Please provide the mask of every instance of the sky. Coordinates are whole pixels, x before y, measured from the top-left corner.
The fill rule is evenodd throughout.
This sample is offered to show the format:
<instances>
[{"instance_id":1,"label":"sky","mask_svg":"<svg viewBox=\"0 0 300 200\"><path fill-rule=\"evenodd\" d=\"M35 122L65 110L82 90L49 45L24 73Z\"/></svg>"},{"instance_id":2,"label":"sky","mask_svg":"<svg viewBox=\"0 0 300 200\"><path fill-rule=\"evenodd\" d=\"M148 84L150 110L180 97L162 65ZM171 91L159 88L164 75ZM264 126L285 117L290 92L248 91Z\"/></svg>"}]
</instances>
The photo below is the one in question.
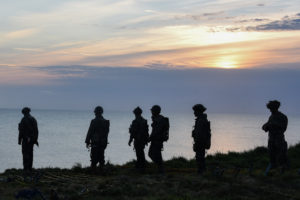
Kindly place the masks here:
<instances>
[{"instance_id":1,"label":"sky","mask_svg":"<svg viewBox=\"0 0 300 200\"><path fill-rule=\"evenodd\" d=\"M194 103L203 103L210 106L212 110L226 112L246 112L261 110L267 101L275 98L281 100L288 111L300 113L295 102L299 102L300 96L296 90L300 85L298 78L300 74L300 2L296 0L275 0L271 1L261 0L246 1L238 0L89 0L82 1L70 0L28 0L24 1L8 0L1 0L0 15L0 108L17 108L27 105L38 108L79 109L89 109L99 103L113 109L130 109L137 104L148 106L158 103L173 109L180 107L185 110Z\"/></svg>"}]
</instances>

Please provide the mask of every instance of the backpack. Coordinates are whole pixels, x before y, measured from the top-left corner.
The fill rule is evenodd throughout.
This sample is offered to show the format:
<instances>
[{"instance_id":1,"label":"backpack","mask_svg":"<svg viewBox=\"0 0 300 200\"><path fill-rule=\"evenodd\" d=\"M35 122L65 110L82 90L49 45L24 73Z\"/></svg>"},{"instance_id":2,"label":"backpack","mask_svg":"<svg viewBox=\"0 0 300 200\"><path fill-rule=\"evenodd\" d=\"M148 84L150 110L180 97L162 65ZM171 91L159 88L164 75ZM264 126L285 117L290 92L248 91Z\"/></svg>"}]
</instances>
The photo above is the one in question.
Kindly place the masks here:
<instances>
[{"instance_id":1,"label":"backpack","mask_svg":"<svg viewBox=\"0 0 300 200\"><path fill-rule=\"evenodd\" d=\"M210 149L211 145L211 134L210 121L208 121L207 124L206 130L207 129L206 131L207 135L206 133L205 146L204 145L205 149L208 149L206 150Z\"/></svg>"},{"instance_id":2,"label":"backpack","mask_svg":"<svg viewBox=\"0 0 300 200\"><path fill-rule=\"evenodd\" d=\"M164 142L168 141L169 137L169 130L170 126L169 123L169 119L167 117L163 117L163 124L164 122L163 129L162 138L163 142Z\"/></svg>"}]
</instances>

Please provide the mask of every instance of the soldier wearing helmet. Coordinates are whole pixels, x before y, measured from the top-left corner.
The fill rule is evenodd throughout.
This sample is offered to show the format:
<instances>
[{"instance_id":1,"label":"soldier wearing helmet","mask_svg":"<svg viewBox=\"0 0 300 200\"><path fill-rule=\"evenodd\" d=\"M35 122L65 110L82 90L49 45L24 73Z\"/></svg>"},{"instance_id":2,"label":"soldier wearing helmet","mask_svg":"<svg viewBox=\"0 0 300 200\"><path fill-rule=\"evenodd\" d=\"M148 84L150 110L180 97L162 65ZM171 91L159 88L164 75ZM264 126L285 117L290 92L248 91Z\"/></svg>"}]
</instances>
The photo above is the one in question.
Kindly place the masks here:
<instances>
[{"instance_id":1,"label":"soldier wearing helmet","mask_svg":"<svg viewBox=\"0 0 300 200\"><path fill-rule=\"evenodd\" d=\"M142 110L139 106L133 110L135 117L135 118L132 122L129 129L130 137L128 144L130 147L133 140L134 142L134 151L135 149L137 159L135 167L138 169L144 170L146 162L145 157L144 149L148 142L149 137L147 120L142 117Z\"/></svg>"},{"instance_id":2,"label":"soldier wearing helmet","mask_svg":"<svg viewBox=\"0 0 300 200\"><path fill-rule=\"evenodd\" d=\"M270 169L276 168L278 164L282 167L282 170L285 170L286 167L288 167L287 152L287 143L285 139L284 132L286 131L288 123L288 119L287 116L282 113L278 110L280 106L280 102L276 100L272 101L269 101L266 106L270 111L271 115L266 123L263 125L262 129L266 132L268 132L268 146L270 159L270 163L266 170L266 176Z\"/></svg>"},{"instance_id":3,"label":"soldier wearing helmet","mask_svg":"<svg viewBox=\"0 0 300 200\"><path fill-rule=\"evenodd\" d=\"M210 140L211 136L210 123L207 118L207 114L205 114L206 108L201 104L197 104L193 106L193 107L195 118L196 116L194 128L192 132L192 136L194 140L194 142L193 149L196 155L196 159L198 167L198 173L201 174L206 170L205 159L205 155L206 149L210 149Z\"/></svg>"},{"instance_id":4,"label":"soldier wearing helmet","mask_svg":"<svg viewBox=\"0 0 300 200\"><path fill-rule=\"evenodd\" d=\"M26 107L22 108L22 113L24 116L19 124L19 131L18 144L23 146L22 147L23 161L23 166L25 171L30 171L32 170L33 160L33 150L34 144L39 145L38 140L38 127L36 119L30 114L31 110L30 108Z\"/></svg>"},{"instance_id":5,"label":"soldier wearing helmet","mask_svg":"<svg viewBox=\"0 0 300 200\"><path fill-rule=\"evenodd\" d=\"M91 167L95 172L98 162L99 164L100 170L102 170L104 166L105 162L105 157L104 155L108 142L109 125L110 126L109 120L104 119L103 114L103 109L101 106L97 106L94 110L95 116L95 118L91 121L85 141L87 148L91 147Z\"/></svg>"},{"instance_id":6,"label":"soldier wearing helmet","mask_svg":"<svg viewBox=\"0 0 300 200\"><path fill-rule=\"evenodd\" d=\"M151 127L152 125L152 131L149 140L151 142L148 155L152 160L152 161L158 165L159 172L163 173L164 171L162 155L161 153L163 149L163 142L166 142L169 138L169 118L165 117L160 114L161 110L160 106L156 105L155 105L151 108L152 116L152 122Z\"/></svg>"}]
</instances>

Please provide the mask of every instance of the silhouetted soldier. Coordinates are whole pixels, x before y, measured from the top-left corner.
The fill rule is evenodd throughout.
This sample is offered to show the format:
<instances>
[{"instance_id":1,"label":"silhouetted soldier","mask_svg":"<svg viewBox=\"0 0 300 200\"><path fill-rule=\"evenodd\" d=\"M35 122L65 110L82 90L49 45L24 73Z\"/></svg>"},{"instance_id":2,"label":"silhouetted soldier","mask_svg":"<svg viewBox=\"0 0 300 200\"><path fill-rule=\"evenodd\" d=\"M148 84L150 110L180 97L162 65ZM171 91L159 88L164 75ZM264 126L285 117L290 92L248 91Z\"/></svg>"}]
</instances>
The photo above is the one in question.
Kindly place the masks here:
<instances>
[{"instance_id":1,"label":"silhouetted soldier","mask_svg":"<svg viewBox=\"0 0 300 200\"><path fill-rule=\"evenodd\" d=\"M270 158L270 163L265 172L266 176L270 169L275 168L276 168L278 163L281 165L283 171L288 166L287 157L287 143L285 140L284 132L286 131L288 123L288 119L286 115L285 115L279 111L278 110L280 106L280 102L276 100L273 101L268 101L270 102L266 105L269 110L270 110L271 114L267 123L264 124L262 128L265 132L269 132L268 146Z\"/></svg>"},{"instance_id":2,"label":"silhouetted soldier","mask_svg":"<svg viewBox=\"0 0 300 200\"><path fill-rule=\"evenodd\" d=\"M210 148L210 142L211 136L210 123L207 118L207 114L203 112L207 109L201 104L197 104L193 106L193 107L195 118L196 116L194 128L192 132L192 136L194 140L194 142L193 149L196 154L196 159L198 167L198 173L201 174L206 170L205 159L205 150Z\"/></svg>"},{"instance_id":3,"label":"silhouetted soldier","mask_svg":"<svg viewBox=\"0 0 300 200\"><path fill-rule=\"evenodd\" d=\"M103 108L99 106L97 106L94 111L95 115L95 118L91 121L89 129L86 138L85 142L88 149L91 145L91 155L90 153L91 159L91 167L94 171L95 170L98 163L100 164L100 170L102 170L104 166L105 162L105 160L104 153L108 143L108 139L109 127L110 125L109 120L104 119L102 115L103 113Z\"/></svg>"},{"instance_id":4,"label":"silhouetted soldier","mask_svg":"<svg viewBox=\"0 0 300 200\"><path fill-rule=\"evenodd\" d=\"M145 168L145 157L144 150L145 146L148 142L149 138L148 127L147 120L146 120L141 116L142 112L141 108L137 107L138 108L135 108L133 112L135 115L135 119L133 120L131 125L129 129L130 137L128 144L130 147L132 142L134 139L134 147L136 154L137 157L136 168L143 169Z\"/></svg>"},{"instance_id":5,"label":"silhouetted soldier","mask_svg":"<svg viewBox=\"0 0 300 200\"><path fill-rule=\"evenodd\" d=\"M35 143L38 147L39 146L38 139L38 127L36 119L32 116L30 114L31 110L27 107L26 107L22 109L22 112L24 116L19 124L19 131L18 144L23 146L22 147L23 161L23 166L25 171L30 171L32 170L33 160L33 148Z\"/></svg>"},{"instance_id":6,"label":"silhouetted soldier","mask_svg":"<svg viewBox=\"0 0 300 200\"><path fill-rule=\"evenodd\" d=\"M169 119L161 115L160 114L161 110L160 106L156 105L155 105L151 108L152 116L152 125L151 123L152 128L152 132L150 136L149 141L151 142L149 150L149 156L152 160L152 161L158 165L158 169L162 174L164 172L162 155L161 152L163 149L163 142L166 142L169 138Z\"/></svg>"}]
</instances>

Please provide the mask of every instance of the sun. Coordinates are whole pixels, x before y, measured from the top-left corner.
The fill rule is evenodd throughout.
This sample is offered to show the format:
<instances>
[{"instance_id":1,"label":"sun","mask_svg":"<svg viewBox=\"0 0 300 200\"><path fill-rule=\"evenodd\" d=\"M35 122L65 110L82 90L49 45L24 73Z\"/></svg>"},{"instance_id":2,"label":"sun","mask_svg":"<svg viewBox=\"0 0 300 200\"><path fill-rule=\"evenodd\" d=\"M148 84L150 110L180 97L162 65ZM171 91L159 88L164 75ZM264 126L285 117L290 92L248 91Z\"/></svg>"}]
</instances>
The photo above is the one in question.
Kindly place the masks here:
<instances>
[{"instance_id":1,"label":"sun","mask_svg":"<svg viewBox=\"0 0 300 200\"><path fill-rule=\"evenodd\" d=\"M235 59L232 57L222 57L218 59L217 59L214 65L214 67L228 69L233 69L238 68L238 64L236 60L237 59Z\"/></svg>"},{"instance_id":2,"label":"sun","mask_svg":"<svg viewBox=\"0 0 300 200\"><path fill-rule=\"evenodd\" d=\"M236 64L233 62L228 62L230 61L226 62L221 62L217 63L216 67L221 68L228 69L232 69L237 68Z\"/></svg>"}]
</instances>

